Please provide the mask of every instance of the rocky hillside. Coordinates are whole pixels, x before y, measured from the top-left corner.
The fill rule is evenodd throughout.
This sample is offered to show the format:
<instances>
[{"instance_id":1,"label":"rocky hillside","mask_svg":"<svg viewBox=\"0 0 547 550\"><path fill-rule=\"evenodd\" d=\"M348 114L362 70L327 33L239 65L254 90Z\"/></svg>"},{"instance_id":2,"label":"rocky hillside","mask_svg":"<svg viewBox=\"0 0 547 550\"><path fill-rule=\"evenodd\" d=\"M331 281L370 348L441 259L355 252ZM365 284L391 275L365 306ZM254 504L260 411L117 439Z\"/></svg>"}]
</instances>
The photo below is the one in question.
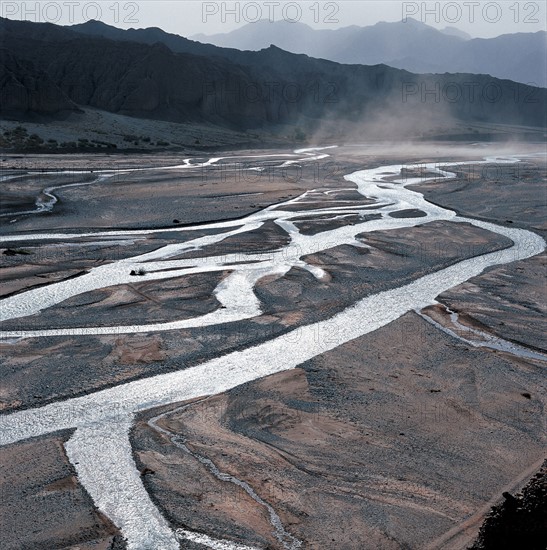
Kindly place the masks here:
<instances>
[{"instance_id":1,"label":"rocky hillside","mask_svg":"<svg viewBox=\"0 0 547 550\"><path fill-rule=\"evenodd\" d=\"M21 115L52 115L64 112L76 111L77 107L46 73L37 69L31 61L18 59L13 53L5 49L0 49L0 116L7 117Z\"/></svg>"},{"instance_id":2,"label":"rocky hillside","mask_svg":"<svg viewBox=\"0 0 547 550\"><path fill-rule=\"evenodd\" d=\"M177 122L206 123L238 130L257 128L266 129L285 124L295 124L311 129L330 120L341 126L374 119L381 125L384 114L397 131L398 121L424 119L493 122L541 127L546 125L547 90L495 79L486 75L453 74L435 75L417 75L385 66L343 65L333 62L290 53L273 46L257 52L239 52L206 46L217 55L174 52L162 42L151 44L84 35L64 27L0 19L0 34L3 46L9 53L11 73L0 81L2 88L2 112L31 111L49 113L80 105L128 116ZM39 80L53 99L32 103L13 98L14 82L21 82L27 96L35 97L36 78L25 78L25 74L37 74L40 69L48 76Z\"/></svg>"}]
</instances>

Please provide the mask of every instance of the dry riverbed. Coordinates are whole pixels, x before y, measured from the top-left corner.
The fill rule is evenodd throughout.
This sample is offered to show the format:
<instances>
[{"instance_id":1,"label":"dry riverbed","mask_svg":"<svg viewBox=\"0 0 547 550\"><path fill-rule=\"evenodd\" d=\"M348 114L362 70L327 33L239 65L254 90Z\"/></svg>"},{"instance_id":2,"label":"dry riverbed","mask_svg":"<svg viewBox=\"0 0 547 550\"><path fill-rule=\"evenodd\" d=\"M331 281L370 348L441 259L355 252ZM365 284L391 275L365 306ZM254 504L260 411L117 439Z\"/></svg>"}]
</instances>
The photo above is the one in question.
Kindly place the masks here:
<instances>
[{"instance_id":1,"label":"dry riverbed","mask_svg":"<svg viewBox=\"0 0 547 550\"><path fill-rule=\"evenodd\" d=\"M385 218L412 222L412 226L367 232L366 227L378 220L374 198L361 196L343 176L360 169L387 164L442 161L439 167L458 172L456 180L437 179L411 187L435 203L465 215L545 234L545 163L529 158L513 170L491 164L451 168L449 163L503 152L498 144L492 151L403 145L388 154L376 147L341 147L297 170L286 151L269 151L272 157L251 159L265 151L245 151L207 168L208 155L193 158L190 170L183 156L173 153L143 155L56 155L14 158L2 184L4 241L1 250L4 299L62 280L77 280L97 267L241 227L244 216L306 193L301 202L285 205L301 235L312 238L324 231L364 226L352 242L333 240L320 249L289 248L289 233L273 221L195 250L179 251L168 259L204 265L213 258L230 258L233 267L148 281L136 272L127 283L106 285L71 297L36 313L3 321L0 330L64 329L66 335L0 340L0 410L2 414L35 407L158 374L183 370L232 351L244 349L292 331L286 338L298 338L298 327L329 318L367 296L398 287L463 260L507 249L513 243L502 234L446 219L421 224L425 212L411 205L389 212ZM436 297L438 304L406 314L382 328L336 347L345 328L332 323L316 338L330 349L293 369L250 382L223 393L140 413L130 435L134 458L147 492L171 526L262 548L359 549L437 548L447 540L456 548L471 544L489 507L506 491L517 492L544 456L545 360L471 344L478 335L467 328L545 354L545 253L520 261L493 267ZM0 447L5 522L1 548L120 549L125 547L116 525L96 509L64 453L69 431ZM189 319L222 310L215 290L251 252L262 262L284 247L306 263L258 280L254 288L262 312L251 318L223 324L135 334L70 335L71 328L135 325ZM25 214L45 187L85 183L52 191L58 200L48 212ZM313 213L314 209L341 208L349 204L359 207L360 215ZM453 335L441 330L452 327L449 311L456 312L464 332ZM94 170L93 174L43 174L61 168ZM115 169L117 173L99 182L90 183L99 169ZM71 237L34 239L30 233L75 233ZM140 229L132 235L96 235L96 231ZM400 177L420 177L419 168L401 171ZM234 220L229 228L210 226L221 220ZM204 545L185 541L182 546L198 550ZM203 223L201 228L184 232L185 225Z\"/></svg>"}]
</instances>

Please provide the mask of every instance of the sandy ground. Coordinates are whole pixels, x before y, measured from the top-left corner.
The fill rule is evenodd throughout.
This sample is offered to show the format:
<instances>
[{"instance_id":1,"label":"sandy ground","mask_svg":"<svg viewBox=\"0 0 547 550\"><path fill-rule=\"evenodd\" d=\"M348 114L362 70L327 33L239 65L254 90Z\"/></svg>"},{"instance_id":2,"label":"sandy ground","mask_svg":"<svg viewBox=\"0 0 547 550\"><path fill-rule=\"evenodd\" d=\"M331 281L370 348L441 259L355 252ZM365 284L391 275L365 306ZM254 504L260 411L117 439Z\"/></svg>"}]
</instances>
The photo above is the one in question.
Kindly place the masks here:
<instances>
[{"instance_id":1,"label":"sandy ground","mask_svg":"<svg viewBox=\"0 0 547 550\"><path fill-rule=\"evenodd\" d=\"M360 166L345 163L334 176L320 173L328 165L328 161L313 163L301 169L297 167L274 168L273 163L279 165L287 159L282 153L265 162L259 162L248 157L256 151L241 152L242 158L209 166L162 171L146 170L126 173L118 171L103 181L91 185L63 188L53 192L60 199L51 212L33 216L17 215L0 218L5 233L29 231L112 229L168 228L192 223L209 222L243 217L264 207L299 195L305 191L341 179L341 174L356 170ZM45 187L91 180L90 174L76 174L71 177L35 173L2 183L2 196L11 212L33 209L34 200ZM141 167L182 165L186 157L181 156L141 157ZM135 164L116 157L110 166L106 164L107 170L122 170ZM208 156L193 158L193 163L206 162ZM262 173L250 169L258 166L262 168ZM5 171L6 176L19 172ZM62 158L54 159L63 164Z\"/></svg>"},{"instance_id":2,"label":"sandy ground","mask_svg":"<svg viewBox=\"0 0 547 550\"><path fill-rule=\"evenodd\" d=\"M0 483L1 507L0 538L3 550L40 549L122 550L125 546L116 527L102 514L96 510L90 497L79 483L74 469L67 459L63 446L70 433L53 435L0 448Z\"/></svg>"},{"instance_id":3,"label":"sandy ground","mask_svg":"<svg viewBox=\"0 0 547 550\"><path fill-rule=\"evenodd\" d=\"M464 312L463 322L468 322L470 326L477 326L505 339L539 350L547 350L547 307L545 299L546 293L546 255L542 254L527 260L492 269L486 273L440 295L438 300L454 311Z\"/></svg>"},{"instance_id":4,"label":"sandy ground","mask_svg":"<svg viewBox=\"0 0 547 550\"><path fill-rule=\"evenodd\" d=\"M295 371L269 377L166 416L160 424L181 439L194 454L185 453L141 421L134 432L135 453L140 465L153 469L146 484L172 523L237 540L253 541L281 548L265 507L261 506L237 485L217 480L195 457L208 457L220 470L246 482L277 512L286 530L303 542L303 548L325 548L327 544L347 548L463 548L472 542L490 505L502 499L502 490L518 491L544 457L544 411L546 390L542 362L527 360L510 354L470 346L447 335L411 313L391 325L319 357ZM545 351L543 336L545 275L544 255L493 269L438 297L460 314L461 323ZM468 214L540 230L544 204L536 200L544 180L544 171L526 166L517 182L510 173L490 185L466 184L466 191L456 191L462 182L428 184L432 200ZM339 255L325 260L324 265L345 266ZM443 251L453 236L449 232L438 239ZM389 244L401 250L404 245L399 234ZM434 239L421 238L419 242L434 246Z\"/></svg>"},{"instance_id":5,"label":"sandy ground","mask_svg":"<svg viewBox=\"0 0 547 550\"><path fill-rule=\"evenodd\" d=\"M282 277L266 277L256 285L256 294L261 302L263 314L253 319L224 325L137 335L126 334L77 337L66 336L23 339L13 343L0 343L0 355L3 366L1 377L3 390L0 405L4 410L32 406L80 393L85 393L132 379L187 367L219 354L260 342L299 326L329 317L367 295L401 285L423 275L484 252L502 249L511 244L507 239L466 224L437 222L409 229L367 233L362 240L372 247L368 249L334 243L331 249L307 257L308 261L325 269L328 275L326 280L318 281L307 271L295 267ZM170 320L213 311L219 305L211 292L222 277L220 273L203 274L141 284L136 276L134 284L106 288L77 296L35 315L0 323L2 330L30 329L144 323L153 320ZM211 247L210 253L224 253L245 250L272 235L271 226L266 224L257 232L257 239L250 233L231 238L223 247ZM7 261L27 261L28 256L8 256ZM338 339L338 328L333 326L328 338Z\"/></svg>"},{"instance_id":6,"label":"sandy ground","mask_svg":"<svg viewBox=\"0 0 547 550\"><path fill-rule=\"evenodd\" d=\"M483 165L473 164L461 167L451 167L447 164L448 170L457 172L458 178L445 182L431 182L415 186L429 201L453 208L464 215L503 224L508 224L534 230L544 235L547 233L547 223L545 219L545 212L547 205L547 173L544 159L528 159L515 164L506 165L493 163Z\"/></svg>"},{"instance_id":7,"label":"sandy ground","mask_svg":"<svg viewBox=\"0 0 547 550\"><path fill-rule=\"evenodd\" d=\"M249 485L276 511L287 534L305 542L301 548L422 548L469 521L506 487L514 485L544 454L545 383L542 363L468 345L444 333L413 312L382 329L318 357L295 370L265 378L166 416L160 425L187 439L190 455L145 424L143 415L133 433L134 453L149 492L173 526L280 549L267 508L233 483L221 482L196 459L196 452ZM465 224L438 222L404 230L370 233L359 237L371 249L335 244L325 252L308 251L307 261L327 270L328 277L320 282L301 269L260 281L256 289L265 313L255 319L222 326L150 334L40 338L0 343L1 379L0 407L4 412L35 406L139 378L187 367L232 350L256 344L303 324L328 317L367 294L397 286L462 259L510 245L504 238ZM117 228L163 228L132 243L130 255L190 238L170 230L184 223L236 218L307 190L325 186L350 187L341 176L357 169L386 163L462 160L505 152L501 146L465 148L407 144L398 148L373 145L341 148L330 162L317 162L295 178L292 171L247 179L226 168L166 174L151 170L118 175L109 182L58 191L59 202L49 214L18 216L46 186L68 182L57 174L24 175L17 181L2 181L0 191L14 217L2 218L4 233ZM460 322L543 351L545 255L493 269L440 296L438 300L460 313ZM150 284L137 282L123 287L108 287L62 303L47 312L5 324L2 328L69 326L179 317L217 308L211 293L221 273ZM481 180L470 170L454 182L436 182L418 187L430 200L469 215L543 232L545 167L528 162L516 180L510 171ZM30 253L1 256L6 295L81 273L130 253L120 243L83 238L62 244L54 241L6 243ZM25 503L51 470L38 460L32 475L38 485L26 486L27 466L13 472L13 452L27 452L68 470L59 438L53 438L46 452L43 441L26 442L1 450L0 464L10 465L2 479L18 494L13 531L36 545L45 539L50 548L61 548L74 532L50 519L66 513L69 506L62 498L46 509L33 534L24 530L25 522L36 512ZM25 169L143 167L183 163L184 154L165 153L148 155L58 155L10 158L2 164ZM286 242L276 226L266 224L259 231L228 239L205 252L210 255L277 248ZM80 548L96 539L107 549L116 531L85 506L87 522ZM297 222L307 235L336 225L320 218ZM464 537L469 542L481 523L475 521ZM332 327L317 338L336 339L336 327ZM5 534L6 547L15 548L14 538ZM420 212L408 211L396 215L418 217ZM353 218L343 218L335 224L355 223Z\"/></svg>"},{"instance_id":8,"label":"sandy ground","mask_svg":"<svg viewBox=\"0 0 547 550\"><path fill-rule=\"evenodd\" d=\"M303 142L294 142L295 130L303 131L293 125L268 126L267 130L255 129L243 132L206 124L177 123L128 117L84 106L79 113L73 113L63 119L25 122L0 119L0 153L5 150L10 157L14 151L26 154L55 152L60 155L84 153L92 156L121 151L127 152L152 153L160 151L187 151L191 153L202 150L257 147L302 147L307 145ZM540 142L545 138L545 133L537 128L488 123L461 122L453 120L444 120L438 126L426 121L423 127L403 125L395 129L391 125L368 127L363 133L363 120L341 125L337 119L305 132L309 142L324 143L328 142L341 143L352 141L392 139L395 131L400 142L404 136L414 140L446 140L457 143L476 142L482 145L489 141L506 142L515 139ZM21 135L21 127L25 133ZM20 158L14 164L19 164Z\"/></svg>"},{"instance_id":9,"label":"sandy ground","mask_svg":"<svg viewBox=\"0 0 547 550\"><path fill-rule=\"evenodd\" d=\"M304 542L302 548L421 548L462 522L521 472L542 457L545 444L540 410L546 405L542 369L532 364L515 362L489 351L469 349L411 313L388 326L318 357L295 370L265 378L164 417L160 425L185 440L191 451L212 460L218 469L248 483L277 512L288 532ZM219 481L201 464L141 421L133 433L135 452L139 464L155 472L145 478L151 494L175 525L249 543L256 541L279 549L267 511L233 483Z\"/></svg>"},{"instance_id":10,"label":"sandy ground","mask_svg":"<svg viewBox=\"0 0 547 550\"><path fill-rule=\"evenodd\" d=\"M42 147L54 149L60 152L67 149L88 148L92 147L97 152L106 149L137 149L152 151L172 148L199 149L202 144L211 148L220 147L249 146L249 144L261 144L266 137L270 143L276 138L270 134L266 136L261 132L238 132L203 124L182 124L136 118L111 113L92 108L81 108L81 112L71 114L63 120L53 120L45 122L25 122L1 120L0 125L2 132L9 132L18 127L26 128L28 135L35 134L43 140ZM277 141L283 142L282 134Z\"/></svg>"}]
</instances>

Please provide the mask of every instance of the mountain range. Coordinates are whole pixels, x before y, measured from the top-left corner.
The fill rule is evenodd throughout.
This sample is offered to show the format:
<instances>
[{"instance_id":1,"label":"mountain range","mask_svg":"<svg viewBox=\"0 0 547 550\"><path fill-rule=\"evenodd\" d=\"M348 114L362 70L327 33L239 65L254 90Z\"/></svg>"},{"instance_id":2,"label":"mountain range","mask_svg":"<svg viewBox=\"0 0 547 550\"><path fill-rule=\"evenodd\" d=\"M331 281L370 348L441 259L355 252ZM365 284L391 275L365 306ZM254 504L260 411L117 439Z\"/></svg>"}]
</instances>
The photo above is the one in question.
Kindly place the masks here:
<instances>
[{"instance_id":1,"label":"mountain range","mask_svg":"<svg viewBox=\"0 0 547 550\"><path fill-rule=\"evenodd\" d=\"M203 44L156 29L122 30L96 22L70 28L44 23L17 21L1 18L0 23L0 98L0 115L5 118L20 119L77 113L81 107L90 107L122 115L175 122L208 124L237 130L270 129L283 125L299 125L310 131L328 122L340 127L351 125L387 127L386 119L396 130L405 124L418 125L428 119L490 122L541 127L546 127L547 89L532 87L483 75L462 74L418 75L384 65L348 65L288 52L272 45L260 51L242 51Z\"/></svg>"},{"instance_id":2,"label":"mountain range","mask_svg":"<svg viewBox=\"0 0 547 550\"><path fill-rule=\"evenodd\" d=\"M272 44L289 51L343 63L372 65L380 63L418 73L462 72L487 74L496 77L543 87L547 86L547 32L506 34L490 39L472 38L465 33L449 27L441 31L414 19L408 17L406 21L392 22L382 22L366 27L351 26L337 29L313 29L304 23L281 21L272 22L265 20L249 23L229 33L210 35L199 34L190 37L196 41L243 50L259 50Z\"/></svg>"}]
</instances>

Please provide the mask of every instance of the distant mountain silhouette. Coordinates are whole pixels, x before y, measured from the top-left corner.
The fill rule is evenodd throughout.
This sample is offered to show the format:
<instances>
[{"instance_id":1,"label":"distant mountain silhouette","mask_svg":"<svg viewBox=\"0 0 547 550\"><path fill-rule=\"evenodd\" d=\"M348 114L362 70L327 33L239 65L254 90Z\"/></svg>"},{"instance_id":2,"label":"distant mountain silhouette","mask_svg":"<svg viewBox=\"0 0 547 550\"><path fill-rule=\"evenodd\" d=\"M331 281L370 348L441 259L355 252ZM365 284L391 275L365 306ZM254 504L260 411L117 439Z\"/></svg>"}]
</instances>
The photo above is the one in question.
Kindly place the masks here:
<instances>
[{"instance_id":1,"label":"distant mountain silhouette","mask_svg":"<svg viewBox=\"0 0 547 550\"><path fill-rule=\"evenodd\" d=\"M472 39L471 35L455 27L451 26L446 27L439 32L441 32L447 35L454 36L458 37L465 40L469 40Z\"/></svg>"},{"instance_id":2,"label":"distant mountain silhouette","mask_svg":"<svg viewBox=\"0 0 547 550\"><path fill-rule=\"evenodd\" d=\"M271 44L295 53L301 53L342 63L375 64L383 63L395 67L419 73L467 72L485 74L543 87L547 86L547 32L508 34L490 39L470 39L469 35L453 28L448 27L440 31L409 17L406 22L380 23L366 27L353 26L332 30L326 29L315 30L302 23L260 21L248 24L229 33L208 36L199 33L191 39L220 46L248 50L259 50Z\"/></svg>"},{"instance_id":3,"label":"distant mountain silhouette","mask_svg":"<svg viewBox=\"0 0 547 550\"><path fill-rule=\"evenodd\" d=\"M381 127L389 126L384 122L388 116L396 134L403 124L413 124L429 118L439 125L448 119L502 123L544 127L547 107L547 90L520 85L515 97L515 83L494 79L488 76L463 74L417 75L387 66L342 65L334 62L291 53L274 46L256 52L231 50L201 44L154 29L135 31L120 31L95 23L84 28L100 30L93 35L46 23L35 23L0 19L1 42L10 59L9 72L0 79L0 112L18 107L28 112L49 113L76 105L92 107L129 116L178 122L197 122L240 130L259 128L270 130L285 124L298 125L311 129L331 120L340 129L346 124L368 124L374 121ZM36 75L43 73L52 99L51 105L15 101L11 98L14 82L20 82L26 95L36 92ZM192 52L175 52L165 44L170 39L173 48ZM454 98L454 85L463 92ZM104 38L104 33L109 33L117 39Z\"/></svg>"}]
</instances>

